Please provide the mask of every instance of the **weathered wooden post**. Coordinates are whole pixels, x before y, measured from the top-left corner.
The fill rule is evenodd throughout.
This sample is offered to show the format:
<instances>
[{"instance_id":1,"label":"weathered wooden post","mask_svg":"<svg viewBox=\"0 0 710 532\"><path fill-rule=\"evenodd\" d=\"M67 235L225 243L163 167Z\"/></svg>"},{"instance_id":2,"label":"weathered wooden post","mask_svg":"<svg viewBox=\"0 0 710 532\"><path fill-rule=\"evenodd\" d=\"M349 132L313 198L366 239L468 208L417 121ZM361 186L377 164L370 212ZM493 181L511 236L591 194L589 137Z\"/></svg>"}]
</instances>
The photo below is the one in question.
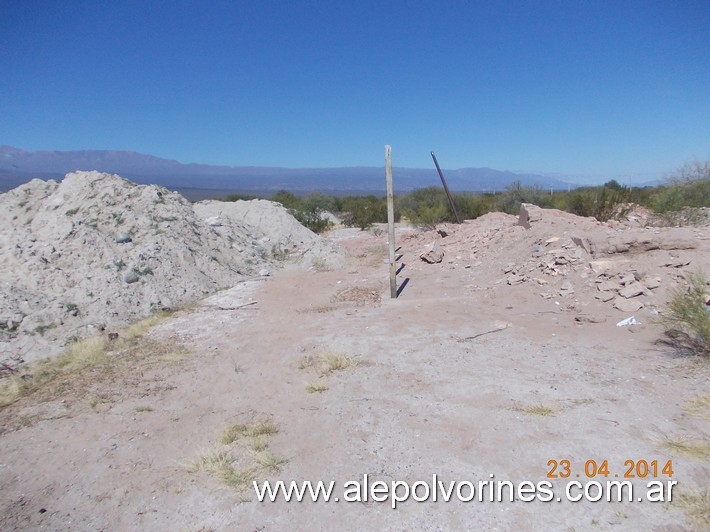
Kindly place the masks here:
<instances>
[{"instance_id":1,"label":"weathered wooden post","mask_svg":"<svg viewBox=\"0 0 710 532\"><path fill-rule=\"evenodd\" d=\"M389 250L390 282L390 286L391 298L397 298L396 268L395 251L395 236L394 213L393 186L391 152L391 146L386 144L385 149L386 177L387 191L388 238Z\"/></svg>"}]
</instances>

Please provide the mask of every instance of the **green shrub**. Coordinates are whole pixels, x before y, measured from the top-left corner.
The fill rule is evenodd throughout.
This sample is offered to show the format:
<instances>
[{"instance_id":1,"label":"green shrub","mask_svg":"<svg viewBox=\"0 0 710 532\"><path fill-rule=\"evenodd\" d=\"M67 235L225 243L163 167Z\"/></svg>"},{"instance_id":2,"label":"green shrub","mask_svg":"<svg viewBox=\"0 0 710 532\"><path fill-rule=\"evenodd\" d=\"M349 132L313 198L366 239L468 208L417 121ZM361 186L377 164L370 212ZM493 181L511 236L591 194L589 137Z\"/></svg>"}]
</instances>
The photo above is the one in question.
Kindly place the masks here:
<instances>
[{"instance_id":1,"label":"green shrub","mask_svg":"<svg viewBox=\"0 0 710 532\"><path fill-rule=\"evenodd\" d=\"M293 216L303 225L315 233L321 233L329 229L332 224L329 220L322 217L323 212L321 209L314 207L309 208L293 209L289 210Z\"/></svg>"},{"instance_id":2,"label":"green shrub","mask_svg":"<svg viewBox=\"0 0 710 532\"><path fill-rule=\"evenodd\" d=\"M397 203L398 208L407 219L413 224L430 228L447 221L451 222L455 221L453 214L450 209L446 195L443 189L438 187L427 187L420 189L416 189L405 196L401 197Z\"/></svg>"},{"instance_id":3,"label":"green shrub","mask_svg":"<svg viewBox=\"0 0 710 532\"><path fill-rule=\"evenodd\" d=\"M387 210L386 199L377 197L373 195L367 196L356 196L344 198L342 202L342 209L341 216L344 224L349 227L359 227L362 231L368 228L374 223L387 223Z\"/></svg>"},{"instance_id":4,"label":"green shrub","mask_svg":"<svg viewBox=\"0 0 710 532\"><path fill-rule=\"evenodd\" d=\"M487 213L497 211L497 199L496 194L490 193L481 194L469 193L458 193L453 195L457 211L461 220L470 220L475 219Z\"/></svg>"},{"instance_id":5,"label":"green shrub","mask_svg":"<svg viewBox=\"0 0 710 532\"><path fill-rule=\"evenodd\" d=\"M302 205L302 200L294 194L288 191L282 190L274 194L269 200L280 203L288 209L299 209Z\"/></svg>"},{"instance_id":6,"label":"green shrub","mask_svg":"<svg viewBox=\"0 0 710 532\"><path fill-rule=\"evenodd\" d=\"M506 187L505 191L498 199L498 206L499 210L506 213L515 215L519 214L521 203L531 203L543 208L548 208L552 207L552 197L549 192L544 190L540 186L524 187L520 181L516 181Z\"/></svg>"},{"instance_id":7,"label":"green shrub","mask_svg":"<svg viewBox=\"0 0 710 532\"><path fill-rule=\"evenodd\" d=\"M256 199L256 196L237 193L233 193L227 195L220 199L220 201L230 202L243 201L247 201L251 200Z\"/></svg>"},{"instance_id":8,"label":"green shrub","mask_svg":"<svg viewBox=\"0 0 710 532\"><path fill-rule=\"evenodd\" d=\"M708 288L706 279L702 273L692 273L687 280L687 285L676 289L671 294L667 311L660 320L665 329L664 336L659 343L672 347L682 353L710 357L710 314L706 306Z\"/></svg>"}]
</instances>

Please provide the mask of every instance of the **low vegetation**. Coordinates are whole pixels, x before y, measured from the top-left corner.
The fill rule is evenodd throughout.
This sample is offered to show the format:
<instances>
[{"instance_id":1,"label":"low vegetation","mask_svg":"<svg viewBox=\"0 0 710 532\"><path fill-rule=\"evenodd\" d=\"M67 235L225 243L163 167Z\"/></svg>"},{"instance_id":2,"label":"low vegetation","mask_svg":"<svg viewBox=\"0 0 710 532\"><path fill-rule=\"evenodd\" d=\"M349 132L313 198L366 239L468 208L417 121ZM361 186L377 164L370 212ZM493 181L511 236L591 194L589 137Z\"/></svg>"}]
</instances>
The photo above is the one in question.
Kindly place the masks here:
<instances>
[{"instance_id":1,"label":"low vegetation","mask_svg":"<svg viewBox=\"0 0 710 532\"><path fill-rule=\"evenodd\" d=\"M517 406L513 409L526 415L532 416L547 417L556 415L560 410L560 409L554 406L539 403L534 405L522 406Z\"/></svg>"},{"instance_id":2,"label":"low vegetation","mask_svg":"<svg viewBox=\"0 0 710 532\"><path fill-rule=\"evenodd\" d=\"M257 480L265 474L278 472L288 460L273 454L269 448L270 438L280 430L277 425L271 418L264 416L256 416L246 423L232 424L225 427L217 436L217 443L201 453L196 460L187 467L188 471L194 473L205 471L216 478L226 485L240 491L251 487L252 482Z\"/></svg>"},{"instance_id":3,"label":"low vegetation","mask_svg":"<svg viewBox=\"0 0 710 532\"><path fill-rule=\"evenodd\" d=\"M665 221L668 225L694 224L692 208L710 207L710 160L703 163L696 161L681 168L663 184L655 187L626 187L613 180L607 181L604 185L580 187L565 191L544 189L540 187L523 186L520 182L511 183L503 192L480 193L466 192L452 193L460 219L474 219L490 212L503 212L518 215L521 203L532 203L543 208L554 208L582 216L590 216L602 221L624 214L624 206L633 203L648 208L658 215L658 223ZM361 196L335 197L319 194L299 196L287 191L280 191L267 199L281 203L305 226L318 233L328 230L333 224L323 216L326 211L337 214L345 226L368 229L373 223L387 223L386 198L373 195ZM455 220L441 186L430 186L395 197L395 217L398 222L400 215L413 224L428 227ZM254 198L233 194L223 199L230 201Z\"/></svg>"},{"instance_id":4,"label":"low vegetation","mask_svg":"<svg viewBox=\"0 0 710 532\"><path fill-rule=\"evenodd\" d=\"M682 354L710 357L710 312L707 306L709 288L704 274L696 272L689 275L685 284L678 287L672 291L666 310L660 320L665 329L663 338L659 340L659 343L673 348Z\"/></svg>"},{"instance_id":5,"label":"low vegetation","mask_svg":"<svg viewBox=\"0 0 710 532\"><path fill-rule=\"evenodd\" d=\"M97 383L95 379L107 378L117 370L119 365L127 362L149 364L151 358L159 358L162 362L167 357L175 356L180 349L170 345L160 343L144 337L145 333L169 317L169 313L160 312L136 323L120 332L118 339L110 341L104 336L88 338L70 343L62 354L54 358L41 360L22 367L13 374L0 381L0 407L4 407L24 397L36 394L41 395L43 400L48 400L69 391ZM82 379L88 371L95 371L94 380ZM120 357L112 356L121 353Z\"/></svg>"},{"instance_id":6,"label":"low vegetation","mask_svg":"<svg viewBox=\"0 0 710 532\"><path fill-rule=\"evenodd\" d=\"M300 359L297 367L302 370L307 369L313 369L321 377L325 377L337 372L357 367L363 366L369 364L364 360L359 360L348 356L344 353L335 351L327 351L317 355L307 355Z\"/></svg>"},{"instance_id":7,"label":"low vegetation","mask_svg":"<svg viewBox=\"0 0 710 532\"><path fill-rule=\"evenodd\" d=\"M693 493L681 491L674 497L673 504L684 510L688 519L696 528L696 530L708 530L710 527L710 488L706 488L702 491Z\"/></svg>"}]
</instances>

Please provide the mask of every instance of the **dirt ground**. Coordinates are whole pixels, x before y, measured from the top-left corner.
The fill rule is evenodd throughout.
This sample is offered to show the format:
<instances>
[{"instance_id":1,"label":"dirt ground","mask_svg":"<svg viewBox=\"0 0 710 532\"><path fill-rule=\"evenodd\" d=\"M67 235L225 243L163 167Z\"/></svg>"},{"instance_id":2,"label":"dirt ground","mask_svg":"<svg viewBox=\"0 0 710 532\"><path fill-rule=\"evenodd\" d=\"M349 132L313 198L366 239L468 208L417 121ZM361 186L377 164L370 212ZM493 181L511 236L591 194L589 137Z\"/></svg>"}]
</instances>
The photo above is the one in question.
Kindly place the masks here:
<instances>
[{"instance_id":1,"label":"dirt ground","mask_svg":"<svg viewBox=\"0 0 710 532\"><path fill-rule=\"evenodd\" d=\"M402 227L398 234L400 298L389 298L386 233L342 228L329 236L348 250L349 266L339 270L285 268L264 279L244 282L176 315L149 333L153 343L172 347L153 360L146 358L124 365L108 377L73 387L47 401L32 395L0 411L3 429L0 439L0 530L471 530L701 530L707 515L679 502L703 494L710 486L709 457L683 453L683 443L708 449L709 411L689 408L709 395L710 364L676 356L653 343L661 329L642 317L642 327L616 327L629 314L589 297L541 297L537 283L507 284L506 261L500 263L493 252L507 242L492 243L491 254L478 261L472 255L446 253L441 263L427 264L418 258L427 238ZM558 501L405 501L393 510L390 502L257 502L254 490L231 487L207 471L195 471L202 452L228 451L234 464L250 468L256 480L336 481L335 493L342 498L348 480L430 482L434 473L443 482L500 480L514 483L550 481ZM626 460L673 464L674 502L572 502L564 499L566 482L620 479L628 468ZM226 427L266 422L275 427L258 442L271 453L260 467L254 466L257 438L227 443L220 439ZM355 364L341 371L318 371L317 357L342 354ZM609 476L587 478L584 467L588 460L608 461ZM570 460L570 478L548 478L553 461ZM634 499L643 495L651 476L633 479ZM672 480L658 471L657 480ZM595 318L576 322L577 315Z\"/></svg>"}]
</instances>

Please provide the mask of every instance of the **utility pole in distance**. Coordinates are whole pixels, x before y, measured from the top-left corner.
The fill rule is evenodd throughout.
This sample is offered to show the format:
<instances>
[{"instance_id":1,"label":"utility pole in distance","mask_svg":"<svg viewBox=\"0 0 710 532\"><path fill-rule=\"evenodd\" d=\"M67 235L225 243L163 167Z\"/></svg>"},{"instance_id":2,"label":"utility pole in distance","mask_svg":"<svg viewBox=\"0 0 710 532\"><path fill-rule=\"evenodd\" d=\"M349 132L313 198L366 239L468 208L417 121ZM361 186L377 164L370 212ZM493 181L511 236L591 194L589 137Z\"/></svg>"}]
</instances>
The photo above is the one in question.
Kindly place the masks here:
<instances>
[{"instance_id":1,"label":"utility pole in distance","mask_svg":"<svg viewBox=\"0 0 710 532\"><path fill-rule=\"evenodd\" d=\"M451 209L457 224L461 223L460 219L456 210L453 198L450 193L442 172L440 168L439 164L433 151L432 150L431 154L437 170L441 180Z\"/></svg>"}]
</instances>

